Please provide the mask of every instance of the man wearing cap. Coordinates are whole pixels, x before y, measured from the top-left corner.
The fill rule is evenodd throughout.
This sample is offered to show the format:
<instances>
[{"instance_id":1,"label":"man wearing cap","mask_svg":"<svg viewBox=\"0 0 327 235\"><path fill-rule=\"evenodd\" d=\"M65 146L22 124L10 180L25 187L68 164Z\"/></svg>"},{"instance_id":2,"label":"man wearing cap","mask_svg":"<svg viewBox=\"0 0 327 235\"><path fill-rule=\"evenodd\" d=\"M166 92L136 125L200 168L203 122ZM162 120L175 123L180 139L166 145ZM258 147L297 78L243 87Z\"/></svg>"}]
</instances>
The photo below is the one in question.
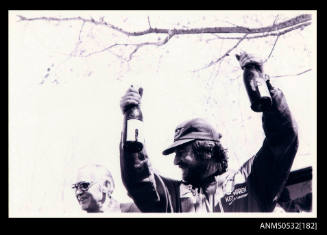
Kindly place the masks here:
<instances>
[{"instance_id":1,"label":"man wearing cap","mask_svg":"<svg viewBox=\"0 0 327 235\"><path fill-rule=\"evenodd\" d=\"M142 212L200 212L204 213L213 212L272 212L288 177L298 146L298 138L296 125L292 118L283 93L278 89L270 87L270 94L272 98L272 106L262 114L262 123L265 136L262 146L258 152L246 162L236 171L227 171L228 163L226 151L220 143L222 135L218 132L205 120L198 118L187 121L177 126L173 144L163 151L164 156L175 152L174 164L178 165L182 171L182 181L170 179L159 175L152 168L144 146L141 152L135 153L126 152L123 147L123 140L121 140L120 151L121 170L123 182L129 194ZM122 111L129 104L140 104L141 97L136 89L130 88L122 98L120 103ZM250 55L242 53L239 60L242 68L249 63L256 63L261 72L263 71L261 62Z\"/></svg>"}]
</instances>

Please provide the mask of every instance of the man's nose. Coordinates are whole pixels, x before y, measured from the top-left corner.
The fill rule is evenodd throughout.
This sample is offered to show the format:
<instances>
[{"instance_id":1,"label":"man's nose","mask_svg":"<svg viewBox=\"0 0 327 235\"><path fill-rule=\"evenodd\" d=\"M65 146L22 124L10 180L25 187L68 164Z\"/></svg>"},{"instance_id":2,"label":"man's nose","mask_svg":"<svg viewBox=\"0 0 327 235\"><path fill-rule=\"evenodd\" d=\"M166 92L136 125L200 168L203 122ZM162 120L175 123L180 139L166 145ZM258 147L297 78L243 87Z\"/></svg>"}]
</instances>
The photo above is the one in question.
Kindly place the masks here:
<instances>
[{"instance_id":1,"label":"man's nose","mask_svg":"<svg viewBox=\"0 0 327 235\"><path fill-rule=\"evenodd\" d=\"M79 188L77 188L75 192L76 195L79 195L83 193L83 191Z\"/></svg>"},{"instance_id":2,"label":"man's nose","mask_svg":"<svg viewBox=\"0 0 327 235\"><path fill-rule=\"evenodd\" d=\"M175 154L174 163L175 165L179 165L180 161L181 161L181 157L179 155Z\"/></svg>"}]
</instances>

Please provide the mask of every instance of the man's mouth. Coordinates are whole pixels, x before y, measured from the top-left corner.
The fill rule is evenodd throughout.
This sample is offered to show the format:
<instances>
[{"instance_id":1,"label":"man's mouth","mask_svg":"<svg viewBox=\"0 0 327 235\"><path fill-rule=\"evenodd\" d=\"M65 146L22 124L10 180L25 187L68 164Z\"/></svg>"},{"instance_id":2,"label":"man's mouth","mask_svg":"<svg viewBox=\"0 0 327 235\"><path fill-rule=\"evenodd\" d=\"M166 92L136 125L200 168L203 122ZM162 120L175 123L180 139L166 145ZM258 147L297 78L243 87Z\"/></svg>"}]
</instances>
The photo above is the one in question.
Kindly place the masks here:
<instances>
[{"instance_id":1,"label":"man's mouth","mask_svg":"<svg viewBox=\"0 0 327 235\"><path fill-rule=\"evenodd\" d=\"M79 202L80 203L81 203L85 202L88 198L88 196L86 195L79 195L77 198Z\"/></svg>"}]
</instances>

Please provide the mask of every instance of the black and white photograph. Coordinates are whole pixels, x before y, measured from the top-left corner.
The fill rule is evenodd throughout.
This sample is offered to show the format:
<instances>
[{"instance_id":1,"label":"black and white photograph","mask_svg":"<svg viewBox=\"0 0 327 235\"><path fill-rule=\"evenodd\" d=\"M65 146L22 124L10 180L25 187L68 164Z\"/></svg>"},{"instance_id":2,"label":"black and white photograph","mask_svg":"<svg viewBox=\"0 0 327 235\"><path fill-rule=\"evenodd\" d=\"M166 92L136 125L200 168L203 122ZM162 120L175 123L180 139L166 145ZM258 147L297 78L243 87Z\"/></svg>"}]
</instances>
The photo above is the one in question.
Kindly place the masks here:
<instances>
[{"instance_id":1,"label":"black and white photograph","mask_svg":"<svg viewBox=\"0 0 327 235\"><path fill-rule=\"evenodd\" d=\"M14 218L267 218L317 218L317 11L313 10L8 10L8 17L8 70L8 138L8 218Z\"/></svg>"}]
</instances>

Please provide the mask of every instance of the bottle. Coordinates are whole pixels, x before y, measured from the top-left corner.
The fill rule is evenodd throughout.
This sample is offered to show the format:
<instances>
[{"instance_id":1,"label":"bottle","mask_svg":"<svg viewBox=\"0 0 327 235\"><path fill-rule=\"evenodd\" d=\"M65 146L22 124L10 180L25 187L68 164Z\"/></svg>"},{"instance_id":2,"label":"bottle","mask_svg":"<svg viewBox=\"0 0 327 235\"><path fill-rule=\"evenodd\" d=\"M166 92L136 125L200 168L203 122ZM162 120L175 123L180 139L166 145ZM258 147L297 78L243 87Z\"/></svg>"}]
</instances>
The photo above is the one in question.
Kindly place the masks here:
<instances>
[{"instance_id":1,"label":"bottle","mask_svg":"<svg viewBox=\"0 0 327 235\"><path fill-rule=\"evenodd\" d=\"M249 97L251 105L251 109L256 112L262 112L268 110L272 104L272 99L269 91L268 86L270 87L269 79L267 82L264 78L259 66L255 63L249 63L244 66L243 81L246 88L247 93Z\"/></svg>"},{"instance_id":2,"label":"bottle","mask_svg":"<svg viewBox=\"0 0 327 235\"><path fill-rule=\"evenodd\" d=\"M124 111L124 146L124 150L131 153L136 153L142 151L144 142L143 123L143 117L142 112L139 105L137 105L131 104L126 107ZM143 91L141 87L139 90L139 94L142 96Z\"/></svg>"}]
</instances>

